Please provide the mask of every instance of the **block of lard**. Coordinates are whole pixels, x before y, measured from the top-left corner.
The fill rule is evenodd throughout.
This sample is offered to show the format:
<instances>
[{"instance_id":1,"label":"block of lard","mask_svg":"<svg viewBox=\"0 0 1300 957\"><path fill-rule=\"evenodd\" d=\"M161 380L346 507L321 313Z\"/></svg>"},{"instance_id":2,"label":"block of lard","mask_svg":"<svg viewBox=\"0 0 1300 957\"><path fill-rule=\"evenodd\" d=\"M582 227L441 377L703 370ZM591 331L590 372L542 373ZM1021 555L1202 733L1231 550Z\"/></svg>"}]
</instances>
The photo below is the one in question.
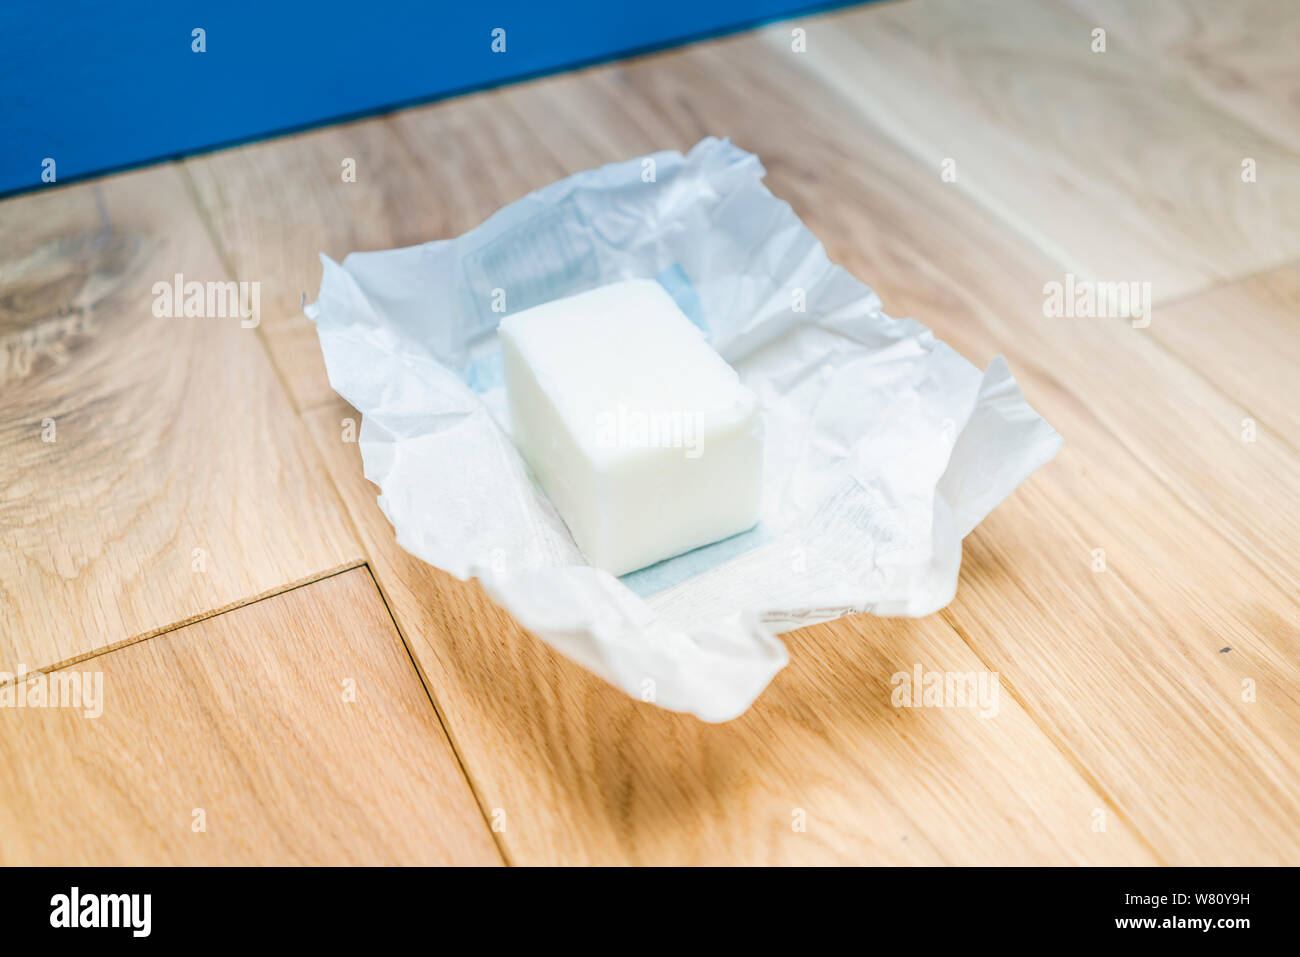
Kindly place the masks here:
<instances>
[{"instance_id":1,"label":"block of lard","mask_svg":"<svg viewBox=\"0 0 1300 957\"><path fill-rule=\"evenodd\" d=\"M747 530L758 521L762 478L762 425L758 401L663 288L652 279L616 282L525 310L503 320L499 328L512 439L591 564L618 576Z\"/></svg>"}]
</instances>

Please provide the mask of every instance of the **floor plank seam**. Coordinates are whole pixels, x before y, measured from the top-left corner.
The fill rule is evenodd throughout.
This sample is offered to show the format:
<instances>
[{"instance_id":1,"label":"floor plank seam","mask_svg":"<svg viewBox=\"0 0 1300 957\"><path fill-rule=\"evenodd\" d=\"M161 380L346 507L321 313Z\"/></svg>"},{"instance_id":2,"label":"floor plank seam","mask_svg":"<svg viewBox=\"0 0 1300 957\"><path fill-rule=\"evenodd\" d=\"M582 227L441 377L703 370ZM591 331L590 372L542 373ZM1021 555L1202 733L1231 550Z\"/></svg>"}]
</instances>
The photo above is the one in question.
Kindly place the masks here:
<instances>
[{"instance_id":1,"label":"floor plank seam","mask_svg":"<svg viewBox=\"0 0 1300 957\"><path fill-rule=\"evenodd\" d=\"M18 683L30 676L38 674L50 674L152 639L160 637L182 629L334 577L365 566L365 560L357 560L320 573L250 596L235 601L133 636L81 655L26 671L22 678L11 676L8 680L0 681L0 687Z\"/></svg>"},{"instance_id":2,"label":"floor plank seam","mask_svg":"<svg viewBox=\"0 0 1300 957\"><path fill-rule=\"evenodd\" d=\"M1300 269L1300 259L1287 259L1279 263L1259 268L1230 279L1220 279L1208 281L1204 286L1190 289L1164 299L1155 299L1152 306L1158 306L1162 309L1169 309L1204 295L1220 291L1236 285L1248 283L1262 278L1272 273L1288 269Z\"/></svg>"},{"instance_id":3,"label":"floor plank seam","mask_svg":"<svg viewBox=\"0 0 1300 957\"><path fill-rule=\"evenodd\" d=\"M451 726L437 700L431 684L412 650L404 630L399 623L371 565L367 563L365 567L386 610L420 683L424 689L430 705L439 723L483 818L484 824L488 829L505 865L515 866L501 835L491 825L492 815L474 778L465 762L462 747L452 732Z\"/></svg>"},{"instance_id":4,"label":"floor plank seam","mask_svg":"<svg viewBox=\"0 0 1300 957\"><path fill-rule=\"evenodd\" d=\"M186 160L181 160L176 163L185 188L209 242L229 279L239 282L240 278L206 207L203 203ZM301 422L301 412L283 369L276 357L276 350L272 349L262 328L263 317L259 315L254 334L275 375L277 381L290 407Z\"/></svg>"},{"instance_id":5,"label":"floor plank seam","mask_svg":"<svg viewBox=\"0 0 1300 957\"><path fill-rule=\"evenodd\" d=\"M260 347L271 367L287 403L300 427L307 436L314 462L331 490L336 506L352 533L353 540L363 554L362 562L369 561L369 556L361 545L363 540L359 529L351 514L346 501L325 460L304 416L306 410L298 407L293 390L289 386L285 371L281 366L263 330L259 319L255 332ZM178 165L187 192L212 246L229 278L237 282L239 278L232 261L200 196L187 162L182 160Z\"/></svg>"}]
</instances>

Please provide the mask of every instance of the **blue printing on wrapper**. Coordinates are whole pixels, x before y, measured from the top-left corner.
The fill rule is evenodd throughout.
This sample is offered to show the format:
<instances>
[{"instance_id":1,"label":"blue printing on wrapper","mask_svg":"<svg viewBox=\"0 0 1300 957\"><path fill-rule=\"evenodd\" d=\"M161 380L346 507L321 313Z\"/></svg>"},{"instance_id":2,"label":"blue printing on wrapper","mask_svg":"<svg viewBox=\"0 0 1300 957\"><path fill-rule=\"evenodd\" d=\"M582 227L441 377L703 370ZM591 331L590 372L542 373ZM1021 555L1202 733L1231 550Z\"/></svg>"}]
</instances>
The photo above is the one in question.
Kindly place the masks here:
<instances>
[{"instance_id":1,"label":"blue printing on wrapper","mask_svg":"<svg viewBox=\"0 0 1300 957\"><path fill-rule=\"evenodd\" d=\"M760 522L749 530L621 576L620 581L639 597L646 598L719 565L773 539L773 534Z\"/></svg>"}]
</instances>

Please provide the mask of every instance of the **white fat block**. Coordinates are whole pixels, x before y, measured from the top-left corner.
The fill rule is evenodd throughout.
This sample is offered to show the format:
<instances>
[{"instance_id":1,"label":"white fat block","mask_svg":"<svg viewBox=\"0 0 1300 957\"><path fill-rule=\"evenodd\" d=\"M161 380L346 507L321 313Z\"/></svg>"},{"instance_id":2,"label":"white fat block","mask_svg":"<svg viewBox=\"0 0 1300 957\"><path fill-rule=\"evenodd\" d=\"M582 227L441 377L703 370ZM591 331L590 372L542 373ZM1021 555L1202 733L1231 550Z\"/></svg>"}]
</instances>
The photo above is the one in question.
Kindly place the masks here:
<instances>
[{"instance_id":1,"label":"white fat block","mask_svg":"<svg viewBox=\"0 0 1300 957\"><path fill-rule=\"evenodd\" d=\"M522 311L503 320L499 328L513 440L590 563L617 576L750 529L758 521L762 472L762 423L757 399L656 281L621 281Z\"/></svg>"}]
</instances>

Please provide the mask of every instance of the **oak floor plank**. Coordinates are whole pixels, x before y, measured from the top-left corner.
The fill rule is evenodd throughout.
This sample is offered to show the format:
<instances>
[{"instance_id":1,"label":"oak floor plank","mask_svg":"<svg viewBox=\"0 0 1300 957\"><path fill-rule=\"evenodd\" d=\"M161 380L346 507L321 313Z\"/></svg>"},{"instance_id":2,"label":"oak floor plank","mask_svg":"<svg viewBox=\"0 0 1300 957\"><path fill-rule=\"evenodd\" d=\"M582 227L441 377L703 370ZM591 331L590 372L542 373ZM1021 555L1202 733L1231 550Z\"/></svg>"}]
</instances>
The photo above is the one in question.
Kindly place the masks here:
<instances>
[{"instance_id":1,"label":"oak floor plank","mask_svg":"<svg viewBox=\"0 0 1300 957\"><path fill-rule=\"evenodd\" d=\"M435 237L456 235L476 225L484 215L482 207L457 194L430 192L420 170L429 165L458 169L463 176L488 177L492 171L471 169L463 165L479 157L462 150L460 140L480 135L485 109L480 97L447 103L448 114L459 121L434 153L414 154L385 117L320 129L292 137L293 150L285 150L280 139L188 159L183 165L195 184L195 193L238 277L263 281L265 318L263 328L273 360L281 370L298 409L310 408L334 399L321 358L314 325L301 314L302 295L314 300L321 279L320 252L340 261L350 252L412 245ZM352 164L345 180L345 162Z\"/></svg>"},{"instance_id":2,"label":"oak floor plank","mask_svg":"<svg viewBox=\"0 0 1300 957\"><path fill-rule=\"evenodd\" d=\"M1287 266L1197 295L1163 308L1150 331L1163 345L1240 404L1245 419L1238 423L1237 439L1249 434L1248 418L1260 430L1268 430L1272 435L1256 436L1255 442L1283 441L1300 454L1300 344L1300 266Z\"/></svg>"},{"instance_id":3,"label":"oak floor plank","mask_svg":"<svg viewBox=\"0 0 1300 957\"><path fill-rule=\"evenodd\" d=\"M942 619L906 620L858 618L801 630L789 636L792 661L744 717L713 726L633 700L551 650L521 628L474 583L462 583L402 551L377 504L346 422L358 414L338 401L304 414L357 523L381 589L422 671L486 809L503 825L500 836L511 861L518 864L1153 863L1156 857L1002 689L996 715L984 719L972 710L895 708L892 677L919 664L927 671L979 672L984 667Z\"/></svg>"},{"instance_id":4,"label":"oak floor plank","mask_svg":"<svg viewBox=\"0 0 1300 957\"><path fill-rule=\"evenodd\" d=\"M0 861L6 865L279 864L500 864L499 851L368 570L355 569L88 660L54 676L99 675L98 708L0 707L0 834Z\"/></svg>"},{"instance_id":5,"label":"oak floor plank","mask_svg":"<svg viewBox=\"0 0 1300 957\"><path fill-rule=\"evenodd\" d=\"M807 21L807 53L791 54L788 28L777 26L767 33L772 44L846 97L846 105L889 133L939 178L945 160L955 162L955 187L971 195L1073 273L1099 281L1148 281L1156 301L1165 301L1300 259L1300 155L1251 123L1205 99L1150 43L1123 31L1099 53L1092 50L1095 20L1060 1L911 0L905 3L876 5ZM1270 61L1289 54L1284 34L1258 36ZM1268 173L1250 184L1242 181L1242 162L1249 157Z\"/></svg>"},{"instance_id":6,"label":"oak floor plank","mask_svg":"<svg viewBox=\"0 0 1300 957\"><path fill-rule=\"evenodd\" d=\"M45 669L361 561L354 533L257 337L236 318L156 317L154 283L227 279L175 164L144 170L0 202L0 458L0 672Z\"/></svg>"},{"instance_id":7,"label":"oak floor plank","mask_svg":"<svg viewBox=\"0 0 1300 957\"><path fill-rule=\"evenodd\" d=\"M1067 0L1084 18L1106 29L1110 42L1130 47L1137 56L1160 58L1161 66L1185 80L1197 93L1229 114L1253 124L1261 132L1300 152L1300 73L1295 52L1300 48L1300 16L1291 0L1236 0L1230 4L1208 0L1144 0L1138 4L1121 0Z\"/></svg>"}]
</instances>

